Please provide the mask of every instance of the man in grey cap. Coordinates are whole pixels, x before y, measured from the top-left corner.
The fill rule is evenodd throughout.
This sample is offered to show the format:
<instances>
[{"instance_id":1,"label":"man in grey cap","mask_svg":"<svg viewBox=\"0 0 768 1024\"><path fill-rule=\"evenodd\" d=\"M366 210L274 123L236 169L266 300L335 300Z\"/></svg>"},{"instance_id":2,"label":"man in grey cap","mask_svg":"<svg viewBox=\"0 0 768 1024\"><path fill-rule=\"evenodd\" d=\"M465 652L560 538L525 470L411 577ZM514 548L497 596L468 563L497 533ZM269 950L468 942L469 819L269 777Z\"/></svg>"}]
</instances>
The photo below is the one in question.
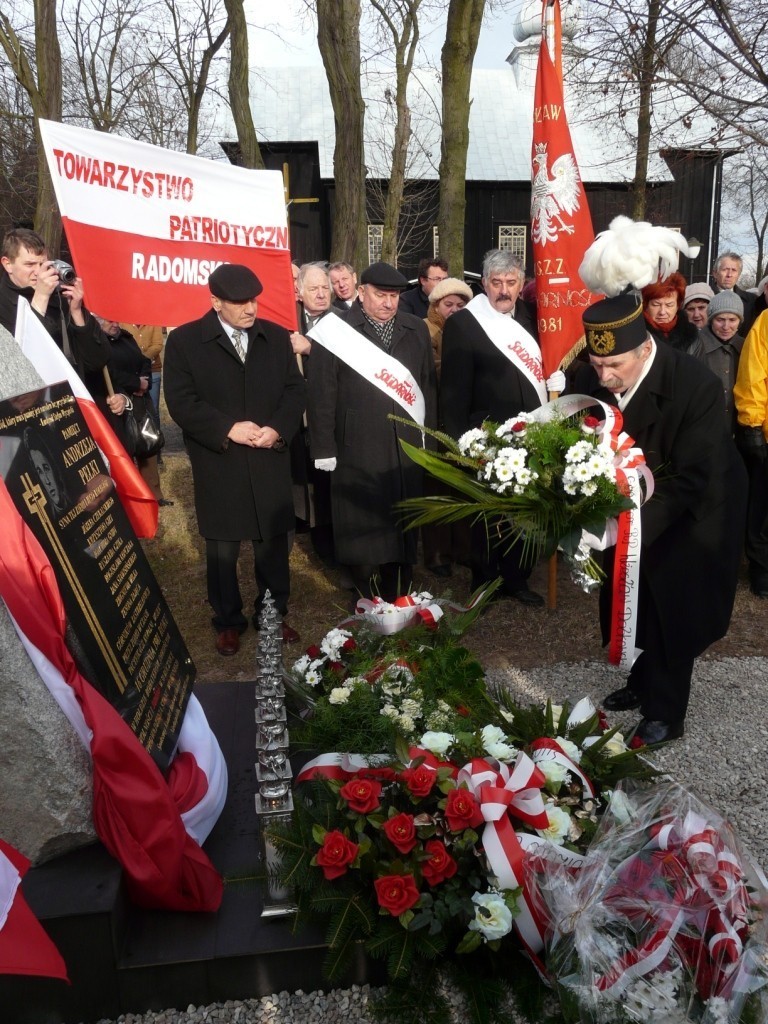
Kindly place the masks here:
<instances>
[{"instance_id":1,"label":"man in grey cap","mask_svg":"<svg viewBox=\"0 0 768 1024\"><path fill-rule=\"evenodd\" d=\"M389 413L408 418L401 404L377 387L356 357L356 342L346 361L319 344L312 347L312 371L309 377L309 427L312 456L317 469L331 471L332 516L337 561L349 567L355 586L364 597L379 595L388 601L409 591L416 557L417 531L405 531L396 505L400 500L422 493L422 470L407 458L399 443L401 437L414 444L420 443L419 431L388 419ZM392 376L410 374L424 397L424 425L436 425L436 379L430 338L424 320L398 310L400 295L409 282L390 264L378 262L363 271L356 301L342 319L361 336L360 352L384 354Z\"/></svg>"},{"instance_id":2,"label":"man in grey cap","mask_svg":"<svg viewBox=\"0 0 768 1024\"><path fill-rule=\"evenodd\" d=\"M258 591L253 619L256 629L265 590L269 589L279 612L285 617L290 589L288 534L294 524L288 444L298 429L305 405L305 386L294 357L288 331L275 323L257 319L257 297L263 289L260 280L248 267L226 263L210 274L211 310L202 317L172 331L165 349L164 386L169 413L182 429L192 468L198 529L206 541L208 600L212 607L217 652L232 656L239 650L240 636L247 626L237 579L237 563L241 540L251 540L254 552L254 568ZM284 621L283 642L298 641L298 634Z\"/></svg>"}]
</instances>

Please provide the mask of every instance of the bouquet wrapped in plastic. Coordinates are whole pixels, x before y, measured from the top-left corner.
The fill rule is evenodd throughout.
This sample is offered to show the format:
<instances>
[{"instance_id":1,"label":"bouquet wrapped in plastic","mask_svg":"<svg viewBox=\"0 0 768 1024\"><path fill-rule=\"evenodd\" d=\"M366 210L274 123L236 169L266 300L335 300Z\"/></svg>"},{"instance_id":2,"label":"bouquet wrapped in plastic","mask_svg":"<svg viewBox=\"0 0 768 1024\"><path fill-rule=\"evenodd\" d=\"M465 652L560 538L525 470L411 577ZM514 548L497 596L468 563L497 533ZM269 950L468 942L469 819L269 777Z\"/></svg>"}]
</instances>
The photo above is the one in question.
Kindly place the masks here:
<instances>
[{"instance_id":1,"label":"bouquet wrapped in plastic","mask_svg":"<svg viewBox=\"0 0 768 1024\"><path fill-rule=\"evenodd\" d=\"M756 1024L768 1020L768 953L765 912L768 889L763 873L749 861L727 821L692 794L674 783L613 792L611 803L579 872L573 872L554 859L540 858L532 868L549 923L548 967L557 985L565 1020L596 1024L620 1024L641 1021L645 1024Z\"/></svg>"}]
</instances>

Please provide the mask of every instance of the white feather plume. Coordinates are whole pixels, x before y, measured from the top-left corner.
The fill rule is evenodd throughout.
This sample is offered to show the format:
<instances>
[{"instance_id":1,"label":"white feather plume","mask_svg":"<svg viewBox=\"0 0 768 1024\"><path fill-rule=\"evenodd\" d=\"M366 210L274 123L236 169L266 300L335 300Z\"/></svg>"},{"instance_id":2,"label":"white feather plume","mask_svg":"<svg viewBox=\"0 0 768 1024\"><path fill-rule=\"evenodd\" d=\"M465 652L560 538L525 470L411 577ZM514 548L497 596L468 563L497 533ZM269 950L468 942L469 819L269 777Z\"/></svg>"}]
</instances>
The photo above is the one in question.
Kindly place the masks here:
<instances>
[{"instance_id":1,"label":"white feather plume","mask_svg":"<svg viewBox=\"0 0 768 1024\"><path fill-rule=\"evenodd\" d=\"M683 235L670 229L654 226L647 222L635 222L624 216L617 216L612 220L608 229L600 233L586 252L579 271L582 281L593 293L601 293L609 297L616 296L629 287L639 290L648 284L667 277L678 268L679 251L688 256L688 244Z\"/></svg>"}]
</instances>

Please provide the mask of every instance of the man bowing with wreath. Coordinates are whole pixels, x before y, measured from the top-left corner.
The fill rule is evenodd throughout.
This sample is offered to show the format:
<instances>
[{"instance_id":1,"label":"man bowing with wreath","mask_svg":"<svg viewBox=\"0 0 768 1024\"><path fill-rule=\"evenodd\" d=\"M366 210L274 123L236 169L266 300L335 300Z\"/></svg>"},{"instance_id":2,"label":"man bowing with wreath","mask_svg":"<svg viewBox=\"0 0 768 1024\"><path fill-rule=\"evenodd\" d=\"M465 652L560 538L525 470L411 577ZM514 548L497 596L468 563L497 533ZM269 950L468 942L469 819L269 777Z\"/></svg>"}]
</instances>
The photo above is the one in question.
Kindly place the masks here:
<instances>
[{"instance_id":1,"label":"man bowing with wreath","mask_svg":"<svg viewBox=\"0 0 768 1024\"><path fill-rule=\"evenodd\" d=\"M313 365L308 385L308 419L311 451L316 468L331 472L332 517L337 561L348 566L357 590L365 597L379 596L389 601L410 591L418 531L405 531L396 503L422 493L422 470L407 457L400 446L400 437L418 445L421 426L434 427L436 419L436 378L430 338L424 321L397 309L401 291L409 285L404 276L386 262L375 262L362 273L356 301L344 317L326 317L312 329ZM390 414L413 421L413 427L389 419Z\"/></svg>"}]
</instances>

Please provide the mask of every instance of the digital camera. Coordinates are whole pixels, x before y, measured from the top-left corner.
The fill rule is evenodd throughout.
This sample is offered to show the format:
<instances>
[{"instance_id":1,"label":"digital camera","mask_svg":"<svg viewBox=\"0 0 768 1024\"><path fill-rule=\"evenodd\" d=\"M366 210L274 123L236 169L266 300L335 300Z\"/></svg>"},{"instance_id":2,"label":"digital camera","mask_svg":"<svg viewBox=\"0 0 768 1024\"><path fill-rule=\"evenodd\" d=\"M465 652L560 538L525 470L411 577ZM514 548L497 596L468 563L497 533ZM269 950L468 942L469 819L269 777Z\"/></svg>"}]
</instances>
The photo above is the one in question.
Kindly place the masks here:
<instances>
[{"instance_id":1,"label":"digital camera","mask_svg":"<svg viewBox=\"0 0 768 1024\"><path fill-rule=\"evenodd\" d=\"M70 264L62 260L51 260L49 265L57 271L59 278L60 284L71 285L75 283L77 276L76 272Z\"/></svg>"}]
</instances>

